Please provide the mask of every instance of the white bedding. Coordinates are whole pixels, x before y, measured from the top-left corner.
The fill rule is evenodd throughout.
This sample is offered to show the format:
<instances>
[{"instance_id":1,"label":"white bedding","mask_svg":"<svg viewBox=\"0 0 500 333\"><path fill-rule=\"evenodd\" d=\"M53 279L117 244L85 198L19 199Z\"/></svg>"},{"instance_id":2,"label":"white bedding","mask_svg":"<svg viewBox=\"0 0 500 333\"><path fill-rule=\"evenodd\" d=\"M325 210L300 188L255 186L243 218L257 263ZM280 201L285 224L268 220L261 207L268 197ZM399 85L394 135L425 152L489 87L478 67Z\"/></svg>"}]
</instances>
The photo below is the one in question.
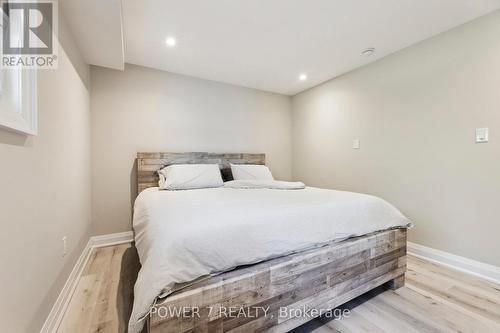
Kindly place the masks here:
<instances>
[{"instance_id":1,"label":"white bedding","mask_svg":"<svg viewBox=\"0 0 500 333\"><path fill-rule=\"evenodd\" d=\"M396 227L408 227L411 223L398 210L382 199L372 196L348 192L306 187L300 190L254 189L238 189L233 187L176 191L160 191L156 188L149 188L140 194L135 202L134 219L135 241L142 266L136 283L133 310L129 325L129 332L134 333L141 331L144 318L157 297L169 295L176 283L188 282L205 275L222 272L240 265L253 263L307 249L332 241Z\"/></svg>"},{"instance_id":2,"label":"white bedding","mask_svg":"<svg viewBox=\"0 0 500 333\"><path fill-rule=\"evenodd\" d=\"M269 180L235 180L226 182L222 185L226 188L245 189L265 189L288 190L295 190L304 189L305 187L304 183L300 182L292 182Z\"/></svg>"}]
</instances>

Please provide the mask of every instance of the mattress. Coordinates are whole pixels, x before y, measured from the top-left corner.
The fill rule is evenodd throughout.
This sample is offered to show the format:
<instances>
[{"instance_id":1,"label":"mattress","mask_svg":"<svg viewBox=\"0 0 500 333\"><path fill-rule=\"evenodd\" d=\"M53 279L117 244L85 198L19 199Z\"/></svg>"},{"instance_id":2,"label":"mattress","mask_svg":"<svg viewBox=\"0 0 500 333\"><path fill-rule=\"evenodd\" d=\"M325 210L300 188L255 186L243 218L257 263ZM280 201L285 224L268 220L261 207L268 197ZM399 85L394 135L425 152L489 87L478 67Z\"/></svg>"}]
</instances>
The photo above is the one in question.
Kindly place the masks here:
<instances>
[{"instance_id":1,"label":"mattress","mask_svg":"<svg viewBox=\"0 0 500 333\"><path fill-rule=\"evenodd\" d=\"M392 205L380 198L364 194L307 187L303 189L280 189L280 185L270 188L249 188L248 184L239 188L233 185L229 187L180 191L161 191L156 188L145 189L136 199L133 222L136 245L142 266L135 285L133 310L129 324L129 333L140 332L151 307L158 297L164 297L174 291L176 286L203 276L217 274L234 268L309 249L334 241L397 227L411 227L410 221Z\"/></svg>"}]
</instances>

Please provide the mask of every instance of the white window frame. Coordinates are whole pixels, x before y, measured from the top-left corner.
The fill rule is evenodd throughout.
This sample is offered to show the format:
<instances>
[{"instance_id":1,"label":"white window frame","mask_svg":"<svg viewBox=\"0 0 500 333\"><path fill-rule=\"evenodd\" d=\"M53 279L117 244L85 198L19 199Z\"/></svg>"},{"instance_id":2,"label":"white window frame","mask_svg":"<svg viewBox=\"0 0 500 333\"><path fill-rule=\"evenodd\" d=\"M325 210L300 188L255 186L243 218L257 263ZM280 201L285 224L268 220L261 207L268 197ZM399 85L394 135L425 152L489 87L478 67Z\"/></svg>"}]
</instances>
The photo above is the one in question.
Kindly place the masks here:
<instances>
[{"instance_id":1,"label":"white window frame","mask_svg":"<svg viewBox=\"0 0 500 333\"><path fill-rule=\"evenodd\" d=\"M5 97L3 94L10 94L9 98L18 102L14 104L0 103L0 128L9 130L29 135L38 135L38 125L37 113L38 109L37 86L37 69L27 69L20 66L6 69L0 69L1 73L0 78L0 98ZM7 92L3 87L4 80L7 75L17 77L17 85ZM15 36L10 36L14 38Z\"/></svg>"}]
</instances>

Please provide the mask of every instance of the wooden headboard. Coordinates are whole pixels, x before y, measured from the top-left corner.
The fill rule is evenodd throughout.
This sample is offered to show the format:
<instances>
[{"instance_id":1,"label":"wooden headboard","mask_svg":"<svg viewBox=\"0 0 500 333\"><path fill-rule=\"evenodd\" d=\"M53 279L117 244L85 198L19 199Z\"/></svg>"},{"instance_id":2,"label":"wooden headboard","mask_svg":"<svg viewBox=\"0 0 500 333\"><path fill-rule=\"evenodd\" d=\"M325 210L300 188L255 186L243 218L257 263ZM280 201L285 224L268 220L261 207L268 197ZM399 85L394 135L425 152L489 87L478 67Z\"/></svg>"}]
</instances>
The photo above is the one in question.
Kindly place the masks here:
<instances>
[{"instance_id":1,"label":"wooden headboard","mask_svg":"<svg viewBox=\"0 0 500 333\"><path fill-rule=\"evenodd\" d=\"M265 165L265 154L261 153L257 154L235 153L217 153L195 152L180 153L160 152L139 152L137 155L137 193L139 194L145 189L152 187L157 187L159 178L157 171L168 165L175 164L219 164L224 180L230 180L232 176L230 172L230 163L237 164L256 164Z\"/></svg>"}]
</instances>

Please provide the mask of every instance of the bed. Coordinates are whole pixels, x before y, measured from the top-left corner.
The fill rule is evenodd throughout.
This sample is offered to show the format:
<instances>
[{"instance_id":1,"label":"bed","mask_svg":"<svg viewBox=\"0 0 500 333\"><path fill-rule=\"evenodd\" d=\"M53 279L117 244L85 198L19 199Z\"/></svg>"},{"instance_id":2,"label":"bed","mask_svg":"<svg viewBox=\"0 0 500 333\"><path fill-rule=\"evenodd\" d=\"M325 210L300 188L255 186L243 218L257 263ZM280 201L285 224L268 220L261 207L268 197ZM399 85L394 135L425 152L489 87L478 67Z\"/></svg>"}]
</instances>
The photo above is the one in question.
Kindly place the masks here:
<instances>
[{"instance_id":1,"label":"bed","mask_svg":"<svg viewBox=\"0 0 500 333\"><path fill-rule=\"evenodd\" d=\"M394 289L403 286L406 267L406 230L411 224L399 211L383 200L372 196L348 192L309 188L293 190L220 188L179 191L159 191L157 171L170 164L219 164L224 180L231 180L230 164L265 164L265 154L159 153L137 153L137 187L139 195L134 207L134 225L136 245L142 265L134 291L134 308L129 325L130 333L139 332L146 323L148 332L286 332L382 284Z\"/></svg>"}]
</instances>

